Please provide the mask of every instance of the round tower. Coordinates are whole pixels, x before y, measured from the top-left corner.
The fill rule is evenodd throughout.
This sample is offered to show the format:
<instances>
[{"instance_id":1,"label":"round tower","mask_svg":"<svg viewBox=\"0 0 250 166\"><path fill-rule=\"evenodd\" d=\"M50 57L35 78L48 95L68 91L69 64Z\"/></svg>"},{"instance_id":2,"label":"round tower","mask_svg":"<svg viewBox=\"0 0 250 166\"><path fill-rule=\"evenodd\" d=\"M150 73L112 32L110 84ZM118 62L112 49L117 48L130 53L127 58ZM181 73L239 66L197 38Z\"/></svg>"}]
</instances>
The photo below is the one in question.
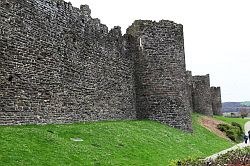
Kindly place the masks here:
<instances>
[{"instance_id":1,"label":"round tower","mask_svg":"<svg viewBox=\"0 0 250 166\"><path fill-rule=\"evenodd\" d=\"M214 115L222 115L222 110L221 112L222 107L221 96L221 91L220 87L211 87L211 96L212 110Z\"/></svg>"},{"instance_id":2,"label":"round tower","mask_svg":"<svg viewBox=\"0 0 250 166\"><path fill-rule=\"evenodd\" d=\"M212 116L213 114L211 100L210 83L210 81L209 74L205 75L199 76L193 76L193 87L192 91L193 107L194 112L197 112L205 115Z\"/></svg>"},{"instance_id":3,"label":"round tower","mask_svg":"<svg viewBox=\"0 0 250 166\"><path fill-rule=\"evenodd\" d=\"M135 74L136 96L136 101L137 117L140 119L148 119L157 120L168 125L185 130L191 130L191 119L190 114L191 110L190 105L188 102L188 96L186 82L186 73L184 49L183 28L181 24L177 24L171 21L164 20L157 22L145 20L137 20L127 29L127 33L135 37L137 41L138 52L135 59Z\"/></svg>"}]
</instances>

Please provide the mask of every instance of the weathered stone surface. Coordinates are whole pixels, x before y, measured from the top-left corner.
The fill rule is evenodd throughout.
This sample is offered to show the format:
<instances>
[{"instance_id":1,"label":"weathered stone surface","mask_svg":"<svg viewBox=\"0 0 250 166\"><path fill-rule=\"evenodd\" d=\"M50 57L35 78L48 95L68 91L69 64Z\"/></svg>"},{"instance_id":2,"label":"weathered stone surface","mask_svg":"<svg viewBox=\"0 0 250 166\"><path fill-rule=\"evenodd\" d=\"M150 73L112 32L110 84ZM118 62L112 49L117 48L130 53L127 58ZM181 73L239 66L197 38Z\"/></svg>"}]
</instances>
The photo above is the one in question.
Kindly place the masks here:
<instances>
[{"instance_id":1,"label":"weathered stone surface","mask_svg":"<svg viewBox=\"0 0 250 166\"><path fill-rule=\"evenodd\" d=\"M0 81L0 124L54 123L61 123L87 121L125 119L136 119L135 105L134 72L134 65L133 54L129 53L130 50L129 37L123 37L119 27L110 30L97 19L91 18L88 6L81 6L80 9L72 7L70 3L52 0L0 0Z\"/></svg>"},{"instance_id":2,"label":"weathered stone surface","mask_svg":"<svg viewBox=\"0 0 250 166\"><path fill-rule=\"evenodd\" d=\"M193 102L192 98L193 84L193 79L192 72L190 71L186 71L186 84L187 88L188 102L191 108L191 111L193 111Z\"/></svg>"},{"instance_id":3,"label":"weathered stone surface","mask_svg":"<svg viewBox=\"0 0 250 166\"><path fill-rule=\"evenodd\" d=\"M213 115L222 115L222 108L221 95L221 91L220 87L211 87L211 99L212 107Z\"/></svg>"},{"instance_id":4,"label":"weathered stone surface","mask_svg":"<svg viewBox=\"0 0 250 166\"><path fill-rule=\"evenodd\" d=\"M188 96L190 107L191 105L191 110L199 113L211 116L214 115L220 115L222 114L221 110L222 108L220 87L211 87L210 89L210 82L209 75L201 76L192 76L192 72L190 71L186 71L187 89Z\"/></svg>"},{"instance_id":5,"label":"weathered stone surface","mask_svg":"<svg viewBox=\"0 0 250 166\"><path fill-rule=\"evenodd\" d=\"M127 33L135 37L139 51L136 55L135 62L136 98L137 118L142 119L150 119L157 120L163 123L166 123L172 126L186 130L191 130L191 116L190 118L191 109L188 100L186 85L185 62L183 31L182 25L169 21L164 20L157 22L145 20L137 20L127 29Z\"/></svg>"},{"instance_id":6,"label":"weathered stone surface","mask_svg":"<svg viewBox=\"0 0 250 166\"><path fill-rule=\"evenodd\" d=\"M102 24L99 19L92 18L90 9L88 5L82 5L79 9L61 0L0 0L0 125L54 123L70 123L74 122L108 120L131 119L148 119L157 120L168 125L188 131L192 130L190 113L192 109L207 115L212 115L209 76L193 77L191 72L186 72L183 34L183 25L164 20L157 22L145 20L136 20L127 30L127 34L122 35L120 27L115 27L109 31L106 25Z\"/></svg>"},{"instance_id":7,"label":"weathered stone surface","mask_svg":"<svg viewBox=\"0 0 250 166\"><path fill-rule=\"evenodd\" d=\"M193 107L193 111L196 112L206 115L211 116L213 115L211 99L210 84L210 79L208 73L207 75L201 76L193 76L192 80L193 82L192 97Z\"/></svg>"}]
</instances>

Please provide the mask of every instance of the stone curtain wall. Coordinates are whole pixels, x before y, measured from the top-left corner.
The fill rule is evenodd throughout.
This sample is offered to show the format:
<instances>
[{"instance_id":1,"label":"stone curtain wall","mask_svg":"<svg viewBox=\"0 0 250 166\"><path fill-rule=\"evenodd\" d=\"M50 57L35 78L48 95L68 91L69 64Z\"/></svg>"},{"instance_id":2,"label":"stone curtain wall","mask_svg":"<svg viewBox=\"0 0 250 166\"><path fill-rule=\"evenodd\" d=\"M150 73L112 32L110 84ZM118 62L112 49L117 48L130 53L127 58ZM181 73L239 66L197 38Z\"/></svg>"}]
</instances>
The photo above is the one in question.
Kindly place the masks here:
<instances>
[{"instance_id":1,"label":"stone curtain wall","mask_svg":"<svg viewBox=\"0 0 250 166\"><path fill-rule=\"evenodd\" d=\"M191 130L191 109L188 100L186 85L184 44L182 25L169 21L164 21L164 20L157 22L142 20L137 20L127 29L127 33L135 37L137 41L137 46L139 49L135 63L136 93L137 118L142 119L150 119L159 121L184 130Z\"/></svg>"},{"instance_id":2,"label":"stone curtain wall","mask_svg":"<svg viewBox=\"0 0 250 166\"><path fill-rule=\"evenodd\" d=\"M222 115L222 107L221 96L221 92L220 87L211 87L211 94L212 110L214 115Z\"/></svg>"},{"instance_id":3,"label":"stone curtain wall","mask_svg":"<svg viewBox=\"0 0 250 166\"><path fill-rule=\"evenodd\" d=\"M134 64L133 55L130 50L132 39L128 37L123 37L119 27L110 30L97 19L91 18L89 6L83 6L79 9L74 7L70 4L62 1L42 0L0 0L0 99L0 124L55 123L60 123L101 120L126 119L136 119L135 107L134 72Z\"/></svg>"},{"instance_id":4,"label":"stone curtain wall","mask_svg":"<svg viewBox=\"0 0 250 166\"><path fill-rule=\"evenodd\" d=\"M218 109L220 91L210 92L209 76L192 76L191 72L186 72L183 33L182 25L169 21L163 21L156 22L144 20L137 20L127 30L127 34L122 35L120 27L115 27L109 31L106 25L100 23L100 19L91 18L91 11L87 5L82 5L79 9L61 0L0 0L0 125L54 123L67 123L88 121L134 119L148 119L157 120L168 125L188 131L192 131L191 120L191 110L212 116L211 94L217 96L213 101Z\"/></svg>"},{"instance_id":5,"label":"stone curtain wall","mask_svg":"<svg viewBox=\"0 0 250 166\"><path fill-rule=\"evenodd\" d=\"M186 74L187 88L189 102L191 107L192 111L200 113L206 115L210 116L215 115L222 115L221 108L222 108L220 87L211 87L210 89L210 79L208 73L207 75L199 76L192 76L192 72L187 70Z\"/></svg>"},{"instance_id":6,"label":"stone curtain wall","mask_svg":"<svg viewBox=\"0 0 250 166\"><path fill-rule=\"evenodd\" d=\"M207 75L201 76L193 76L193 80L192 78L193 83L192 96L193 104L193 108L194 112L197 112L205 115L212 116L213 114L211 100L210 83L210 79L208 73Z\"/></svg>"},{"instance_id":7,"label":"stone curtain wall","mask_svg":"<svg viewBox=\"0 0 250 166\"><path fill-rule=\"evenodd\" d=\"M193 105L192 94L193 88L192 90L193 86L193 80L192 82L193 78L192 73L191 71L186 71L186 83L187 89L188 101L191 108L191 111L193 111Z\"/></svg>"}]
</instances>

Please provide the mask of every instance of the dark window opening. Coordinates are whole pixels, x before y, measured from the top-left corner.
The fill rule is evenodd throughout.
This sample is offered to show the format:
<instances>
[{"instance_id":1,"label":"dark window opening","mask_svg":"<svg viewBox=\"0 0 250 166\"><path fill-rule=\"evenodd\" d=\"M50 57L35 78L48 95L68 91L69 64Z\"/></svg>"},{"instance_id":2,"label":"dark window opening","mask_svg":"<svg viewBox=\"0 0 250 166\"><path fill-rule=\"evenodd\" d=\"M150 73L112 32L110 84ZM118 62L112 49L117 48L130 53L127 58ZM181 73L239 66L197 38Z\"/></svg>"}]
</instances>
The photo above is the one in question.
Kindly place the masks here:
<instances>
[{"instance_id":1,"label":"dark window opening","mask_svg":"<svg viewBox=\"0 0 250 166\"><path fill-rule=\"evenodd\" d=\"M60 47L58 47L58 52L60 52Z\"/></svg>"},{"instance_id":2,"label":"dark window opening","mask_svg":"<svg viewBox=\"0 0 250 166\"><path fill-rule=\"evenodd\" d=\"M76 38L73 38L73 42L76 42Z\"/></svg>"},{"instance_id":3,"label":"dark window opening","mask_svg":"<svg viewBox=\"0 0 250 166\"><path fill-rule=\"evenodd\" d=\"M40 56L45 57L46 57L46 53L45 52L41 52L40 55Z\"/></svg>"},{"instance_id":4,"label":"dark window opening","mask_svg":"<svg viewBox=\"0 0 250 166\"><path fill-rule=\"evenodd\" d=\"M13 76L11 74L8 78L8 80L10 83L13 79Z\"/></svg>"},{"instance_id":5,"label":"dark window opening","mask_svg":"<svg viewBox=\"0 0 250 166\"><path fill-rule=\"evenodd\" d=\"M6 8L9 9L10 9L11 5L7 2L5 5Z\"/></svg>"}]
</instances>

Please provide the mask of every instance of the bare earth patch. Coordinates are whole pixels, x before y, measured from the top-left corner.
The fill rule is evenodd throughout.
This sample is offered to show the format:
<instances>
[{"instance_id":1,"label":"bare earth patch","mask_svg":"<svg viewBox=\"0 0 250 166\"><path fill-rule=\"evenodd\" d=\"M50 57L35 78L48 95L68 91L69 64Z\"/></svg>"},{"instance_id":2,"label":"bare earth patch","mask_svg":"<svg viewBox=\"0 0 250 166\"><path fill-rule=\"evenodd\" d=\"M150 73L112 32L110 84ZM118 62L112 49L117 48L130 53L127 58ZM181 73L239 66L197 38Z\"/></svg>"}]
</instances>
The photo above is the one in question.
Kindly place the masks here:
<instances>
[{"instance_id":1,"label":"bare earth patch","mask_svg":"<svg viewBox=\"0 0 250 166\"><path fill-rule=\"evenodd\" d=\"M213 118L205 116L201 116L203 117L200 117L198 121L202 126L206 128L210 131L221 137L225 139L230 140L226 135L226 134L219 130L217 127L218 124L226 124L225 122L213 119Z\"/></svg>"}]
</instances>

